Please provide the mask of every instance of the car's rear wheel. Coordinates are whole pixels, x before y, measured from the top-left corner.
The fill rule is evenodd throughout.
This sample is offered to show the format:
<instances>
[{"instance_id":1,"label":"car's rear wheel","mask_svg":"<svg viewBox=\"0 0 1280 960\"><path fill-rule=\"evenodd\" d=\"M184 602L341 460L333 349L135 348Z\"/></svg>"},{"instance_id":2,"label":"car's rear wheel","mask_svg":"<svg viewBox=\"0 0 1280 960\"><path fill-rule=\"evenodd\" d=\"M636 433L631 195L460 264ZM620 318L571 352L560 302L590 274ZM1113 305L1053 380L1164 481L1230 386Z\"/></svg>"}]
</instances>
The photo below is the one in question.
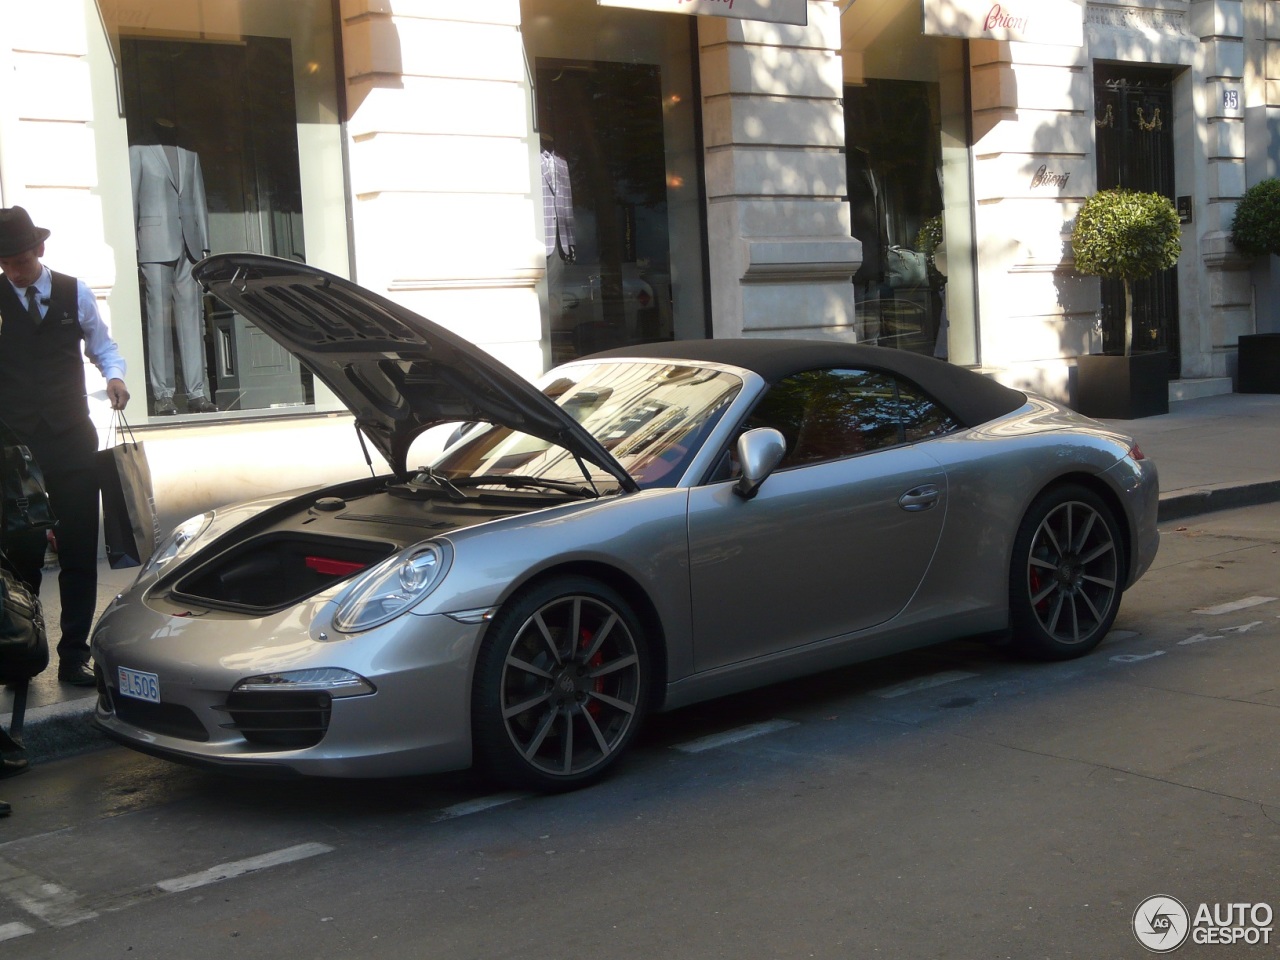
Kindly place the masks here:
<instances>
[{"instance_id":1,"label":"car's rear wheel","mask_svg":"<svg viewBox=\"0 0 1280 960\"><path fill-rule=\"evenodd\" d=\"M1096 493L1082 486L1071 484L1050 489L1037 498L1025 516L1016 536L1010 574L1010 605L1013 647L1026 655L1049 660L1065 660L1085 654L1095 648L1110 629L1121 603L1124 567L1123 544L1113 511Z\"/></svg>"},{"instance_id":2,"label":"car's rear wheel","mask_svg":"<svg viewBox=\"0 0 1280 960\"><path fill-rule=\"evenodd\" d=\"M639 620L625 600L609 586L589 578L573 576L546 581L519 595L501 609L489 627L478 660L473 694L472 731L477 764L490 775L513 785L551 791L579 787L602 776L620 757L642 720L648 688L650 660Z\"/></svg>"}]
</instances>

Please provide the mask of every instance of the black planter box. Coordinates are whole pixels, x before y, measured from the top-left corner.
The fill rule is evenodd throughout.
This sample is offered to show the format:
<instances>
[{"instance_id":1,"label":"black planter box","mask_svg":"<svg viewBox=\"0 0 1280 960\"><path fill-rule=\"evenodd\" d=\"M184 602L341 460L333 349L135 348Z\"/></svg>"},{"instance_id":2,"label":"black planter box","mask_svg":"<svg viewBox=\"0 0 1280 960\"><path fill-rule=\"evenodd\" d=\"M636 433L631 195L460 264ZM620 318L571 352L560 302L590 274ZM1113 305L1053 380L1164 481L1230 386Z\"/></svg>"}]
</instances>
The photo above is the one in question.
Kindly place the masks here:
<instances>
[{"instance_id":1,"label":"black planter box","mask_svg":"<svg viewBox=\"0 0 1280 960\"><path fill-rule=\"evenodd\" d=\"M1075 410L1088 416L1100 419L1133 419L1168 413L1169 354L1163 352L1149 352L1129 356L1087 355L1078 358Z\"/></svg>"},{"instance_id":2,"label":"black planter box","mask_svg":"<svg viewBox=\"0 0 1280 960\"><path fill-rule=\"evenodd\" d=\"M1280 333L1251 334L1238 337L1238 356L1237 393L1280 393Z\"/></svg>"}]
</instances>

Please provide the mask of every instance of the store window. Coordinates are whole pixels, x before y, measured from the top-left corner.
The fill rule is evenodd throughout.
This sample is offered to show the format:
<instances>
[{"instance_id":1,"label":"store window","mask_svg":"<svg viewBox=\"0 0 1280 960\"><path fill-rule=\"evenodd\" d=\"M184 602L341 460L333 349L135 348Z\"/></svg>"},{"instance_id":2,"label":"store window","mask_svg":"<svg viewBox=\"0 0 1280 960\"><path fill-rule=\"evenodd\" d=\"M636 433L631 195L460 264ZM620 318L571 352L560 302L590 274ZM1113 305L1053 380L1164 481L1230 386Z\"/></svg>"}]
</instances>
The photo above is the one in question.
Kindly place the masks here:
<instances>
[{"instance_id":1,"label":"store window","mask_svg":"<svg viewBox=\"0 0 1280 960\"><path fill-rule=\"evenodd\" d=\"M857 339L969 364L976 364L975 282L967 69L964 41L923 36L919 32L919 5L899 1L892 6L896 13L869 17L855 3L842 19L847 172L853 234L863 243L863 262L854 277Z\"/></svg>"},{"instance_id":2,"label":"store window","mask_svg":"<svg viewBox=\"0 0 1280 960\"><path fill-rule=\"evenodd\" d=\"M703 273L704 224L696 124L692 31L689 17L605 8L564 0L524 0L521 6L524 41L533 79L537 158L535 164L542 199L537 226L546 243L547 336L553 364L612 346L708 336Z\"/></svg>"},{"instance_id":3,"label":"store window","mask_svg":"<svg viewBox=\"0 0 1280 960\"><path fill-rule=\"evenodd\" d=\"M117 67L121 106L125 117L139 269L143 358L132 358L134 369L144 369L148 411L153 418L332 408L332 399L286 351L242 317L203 295L191 276L191 264L209 252L252 251L307 262L346 273L345 201L333 185L343 183L332 11L330 0L249 0L211 5L194 0L155 0L118 6L102 2Z\"/></svg>"}]
</instances>

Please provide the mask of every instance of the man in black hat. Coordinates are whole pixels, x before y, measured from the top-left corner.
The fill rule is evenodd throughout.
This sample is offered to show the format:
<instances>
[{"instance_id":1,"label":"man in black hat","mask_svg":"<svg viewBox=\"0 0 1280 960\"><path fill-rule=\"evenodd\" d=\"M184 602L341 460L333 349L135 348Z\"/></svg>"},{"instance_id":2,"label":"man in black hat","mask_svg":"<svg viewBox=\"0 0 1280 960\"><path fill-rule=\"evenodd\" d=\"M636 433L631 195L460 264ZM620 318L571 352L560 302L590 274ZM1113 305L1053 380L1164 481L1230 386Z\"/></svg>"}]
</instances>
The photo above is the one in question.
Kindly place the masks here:
<instances>
[{"instance_id":1,"label":"man in black hat","mask_svg":"<svg viewBox=\"0 0 1280 960\"><path fill-rule=\"evenodd\" d=\"M0 417L29 449L42 469L50 503L58 522L55 531L60 568L61 634L57 647L59 680L80 687L96 683L89 662L88 638L97 604L97 551L100 519L99 492L93 465L99 437L89 416L84 373L84 356L94 363L107 381L106 392L113 409L124 410L130 396L123 379L126 365L100 316L93 293L84 282L49 270L41 262L50 230L34 226L25 208L0 208L0 321ZM16 536L4 548L13 571L38 597L46 546L44 532Z\"/></svg>"}]
</instances>

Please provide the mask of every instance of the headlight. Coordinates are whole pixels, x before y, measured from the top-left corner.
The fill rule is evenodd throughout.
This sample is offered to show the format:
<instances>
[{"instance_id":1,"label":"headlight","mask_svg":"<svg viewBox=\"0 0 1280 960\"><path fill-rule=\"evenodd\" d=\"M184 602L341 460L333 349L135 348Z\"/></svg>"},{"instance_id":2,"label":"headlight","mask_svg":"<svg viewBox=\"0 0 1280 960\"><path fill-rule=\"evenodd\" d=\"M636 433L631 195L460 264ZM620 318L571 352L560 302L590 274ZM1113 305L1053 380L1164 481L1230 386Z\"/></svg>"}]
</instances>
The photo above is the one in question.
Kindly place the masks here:
<instances>
[{"instance_id":1,"label":"headlight","mask_svg":"<svg viewBox=\"0 0 1280 960\"><path fill-rule=\"evenodd\" d=\"M158 547L139 573L139 578L160 569L172 561L190 552L196 542L204 533L212 521L213 514L209 512L190 518L177 526Z\"/></svg>"},{"instance_id":2,"label":"headlight","mask_svg":"<svg viewBox=\"0 0 1280 960\"><path fill-rule=\"evenodd\" d=\"M333 621L334 629L344 633L353 633L369 629L392 619L411 608L434 589L442 579L447 566L443 550L436 543L418 546L389 558L361 575L352 585L336 611Z\"/></svg>"}]
</instances>

